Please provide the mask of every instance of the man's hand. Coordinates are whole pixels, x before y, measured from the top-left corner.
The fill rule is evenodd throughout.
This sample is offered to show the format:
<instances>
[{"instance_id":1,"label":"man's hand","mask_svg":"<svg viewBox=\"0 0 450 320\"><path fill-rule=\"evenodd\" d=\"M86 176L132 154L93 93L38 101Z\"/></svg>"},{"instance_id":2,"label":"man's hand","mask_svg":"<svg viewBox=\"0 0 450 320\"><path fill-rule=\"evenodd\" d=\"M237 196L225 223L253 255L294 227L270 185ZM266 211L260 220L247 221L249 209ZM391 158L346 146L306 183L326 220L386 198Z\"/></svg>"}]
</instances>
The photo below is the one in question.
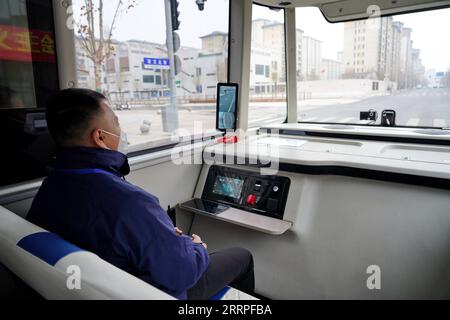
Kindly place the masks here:
<instances>
[{"instance_id":1,"label":"man's hand","mask_svg":"<svg viewBox=\"0 0 450 320\"><path fill-rule=\"evenodd\" d=\"M203 242L201 238L197 235L193 234L195 235L192 235L192 239L193 239L192 241L197 244L202 244L205 248L206 250L207 248L207 244Z\"/></svg>"},{"instance_id":2,"label":"man's hand","mask_svg":"<svg viewBox=\"0 0 450 320\"><path fill-rule=\"evenodd\" d=\"M183 231L181 230L177 227L175 229L176 233L180 236L183 235Z\"/></svg>"}]
</instances>

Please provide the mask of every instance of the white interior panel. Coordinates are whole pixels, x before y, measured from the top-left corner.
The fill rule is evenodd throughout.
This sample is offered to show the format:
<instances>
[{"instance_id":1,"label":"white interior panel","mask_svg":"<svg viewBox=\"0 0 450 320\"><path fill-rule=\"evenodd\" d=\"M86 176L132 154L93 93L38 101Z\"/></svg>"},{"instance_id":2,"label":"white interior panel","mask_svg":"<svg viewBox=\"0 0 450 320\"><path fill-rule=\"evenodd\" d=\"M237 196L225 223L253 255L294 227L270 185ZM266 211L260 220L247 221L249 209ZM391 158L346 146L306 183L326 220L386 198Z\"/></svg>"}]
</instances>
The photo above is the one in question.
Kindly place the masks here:
<instances>
[{"instance_id":1,"label":"white interior panel","mask_svg":"<svg viewBox=\"0 0 450 320\"><path fill-rule=\"evenodd\" d=\"M255 257L257 292L275 299L392 299L449 298L450 262L450 191L368 180L333 176L310 176L280 172L280 175L291 177L292 185L287 206L287 216L295 215L294 228L283 236L272 236L259 232L200 216L195 217L193 232L198 233L208 244L211 250L234 246L242 246L252 251ZM381 267L381 290L368 290L366 283L368 276L366 270L371 264Z\"/></svg>"},{"instance_id":2,"label":"white interior panel","mask_svg":"<svg viewBox=\"0 0 450 320\"><path fill-rule=\"evenodd\" d=\"M169 205L173 207L179 203L191 198L192 198L198 177L201 169L201 165L191 165L187 164L177 165L170 161L135 170L127 177L127 181L140 187L159 198L161 206L166 210Z\"/></svg>"}]
</instances>

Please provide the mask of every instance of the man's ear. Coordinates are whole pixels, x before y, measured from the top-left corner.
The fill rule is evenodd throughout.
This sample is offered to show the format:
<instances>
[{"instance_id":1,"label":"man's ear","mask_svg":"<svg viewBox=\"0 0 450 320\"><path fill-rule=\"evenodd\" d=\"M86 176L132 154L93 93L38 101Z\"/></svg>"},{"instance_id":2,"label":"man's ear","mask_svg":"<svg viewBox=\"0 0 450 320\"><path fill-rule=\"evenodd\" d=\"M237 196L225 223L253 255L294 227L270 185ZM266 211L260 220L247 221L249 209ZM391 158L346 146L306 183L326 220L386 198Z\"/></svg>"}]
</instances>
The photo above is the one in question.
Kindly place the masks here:
<instances>
[{"instance_id":1,"label":"man's ear","mask_svg":"<svg viewBox=\"0 0 450 320\"><path fill-rule=\"evenodd\" d=\"M108 149L107 145L105 143L105 136L101 129L94 129L91 134L91 141L96 147L104 149Z\"/></svg>"}]
</instances>

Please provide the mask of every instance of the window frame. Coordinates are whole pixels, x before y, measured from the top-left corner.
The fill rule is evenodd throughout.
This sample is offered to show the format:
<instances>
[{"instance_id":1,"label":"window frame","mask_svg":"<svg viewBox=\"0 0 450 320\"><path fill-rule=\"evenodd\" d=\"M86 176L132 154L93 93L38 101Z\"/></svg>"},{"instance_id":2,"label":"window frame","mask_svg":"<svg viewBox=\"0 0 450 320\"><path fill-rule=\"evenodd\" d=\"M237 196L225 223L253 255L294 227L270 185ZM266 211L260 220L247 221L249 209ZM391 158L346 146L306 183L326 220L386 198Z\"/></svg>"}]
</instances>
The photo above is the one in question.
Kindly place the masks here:
<instances>
[{"instance_id":1,"label":"window frame","mask_svg":"<svg viewBox=\"0 0 450 320\"><path fill-rule=\"evenodd\" d=\"M284 58L284 62L286 73L286 116L284 120L281 124L285 124L288 123L289 108L288 79L288 57L289 51L287 47L288 39L287 34L289 30L289 27L287 23L286 14L286 8L282 8L260 3L256 0L252 2L252 17L249 18L253 20L253 6L265 7L271 10L275 9L283 11L284 27L284 45L285 51ZM250 130L260 129L262 127L271 124L261 124L255 127L255 126L249 127L250 119L248 116L247 121L247 128ZM273 64L274 62L278 65L277 61L270 61L270 69L273 69ZM250 59L250 68L247 72L251 73L252 63ZM252 50L252 42L249 45L250 53ZM256 63L255 66L255 76L256 74ZM230 0L230 4L231 2L234 0ZM256 90L256 84L255 86L255 92ZM248 94L250 94L251 89ZM263 76L265 77L265 73Z\"/></svg>"},{"instance_id":2,"label":"window frame","mask_svg":"<svg viewBox=\"0 0 450 320\"><path fill-rule=\"evenodd\" d=\"M298 121L297 124L312 124L320 126L335 125L362 128L366 127L375 128L387 128L378 124L352 123L324 122ZM450 5L445 5L429 9L420 9L403 11L398 13L390 14L381 14L378 18L389 17L393 17L408 14L441 10L450 8ZM340 24L348 22L364 22L364 26L371 17L348 19L340 21L329 21L319 6L310 6L306 8L317 8L322 15L325 21L330 24ZM417 130L448 130L448 127L419 126L396 125L394 128ZM395 135L395 130L388 136L377 136L375 133L370 140L381 141L398 142L402 139ZM414 141L419 144L430 145L428 144L434 145L436 140L428 139L421 139L420 134L418 136ZM351 139L357 139L360 137L356 129L354 135L347 135L354 137ZM330 131L328 136L332 137L337 135L335 133ZM301 110L300 103L297 107L299 113ZM306 7L296 7L295 10L301 9ZM389 110L389 107L385 108Z\"/></svg>"},{"instance_id":3,"label":"window frame","mask_svg":"<svg viewBox=\"0 0 450 320\"><path fill-rule=\"evenodd\" d=\"M126 155L130 158L138 156L147 155L165 150L170 150L181 145L186 145L190 143L198 142L199 138L191 136L189 140L186 136L182 142L166 143L161 145L157 145L153 147L147 147L143 146L142 149L138 148L138 150L129 153ZM227 50L228 54L227 63L227 82L230 82L231 62L230 64L232 48L230 41L231 37L232 12L233 2L235 0L228 0L228 25L227 32L229 41ZM201 138L205 141L216 138L218 136L222 136L226 133L211 130L211 132L205 132L206 135ZM67 19L67 13L63 10L58 10L57 14L53 14L54 19L58 17L60 19ZM77 74L76 70L70 68L70 73L73 78L73 83L77 83ZM60 41L56 41L56 47L58 51L64 43ZM76 47L74 47L71 53L75 59L77 55ZM60 72L66 72L66 69L69 69L69 66L63 66L65 67L60 69ZM154 98L153 93L158 90L153 88L150 93L150 97ZM203 72L202 68L195 68L200 70L200 76L203 76ZM161 77L161 85L163 82L162 73L160 73ZM155 84L157 74L155 71ZM188 140L187 143L183 141ZM58 68L59 67L59 60L58 63ZM201 85L203 90L203 85Z\"/></svg>"},{"instance_id":4,"label":"window frame","mask_svg":"<svg viewBox=\"0 0 450 320\"><path fill-rule=\"evenodd\" d=\"M196 143L202 141L209 141L221 136L223 136L227 133L211 130L214 131L207 135L202 138L198 138L191 136L190 141L169 143L158 146L147 148L143 148L140 150L133 151L127 154L128 158L139 157L137 156L148 155L158 152L171 150L179 146L187 145ZM227 81L229 84L230 80L231 62L230 64L231 56L231 46L230 41L231 37L232 11L232 6L233 0L229 0L228 7L229 11L228 18L228 31L227 29L228 37L228 44L227 48L228 52L227 65ZM202 76L202 68L195 68L197 73L197 69L200 69L200 76ZM201 86L203 90L203 85L201 85Z\"/></svg>"},{"instance_id":5,"label":"window frame","mask_svg":"<svg viewBox=\"0 0 450 320\"><path fill-rule=\"evenodd\" d=\"M396 16L406 14L416 13L430 11L445 9L446 9L450 8L450 4L442 4L444 5L435 6L431 8L420 8L405 10L399 11L401 12L387 13L382 13L378 16L381 18L386 17ZM339 21L335 21L329 20L323 11L321 7L317 7L320 11L326 21L331 24L347 22L360 21L364 21L369 20L367 19L371 17L357 18L345 18Z\"/></svg>"},{"instance_id":6,"label":"window frame","mask_svg":"<svg viewBox=\"0 0 450 320\"><path fill-rule=\"evenodd\" d=\"M66 50L60 50L59 43L61 36L66 30L59 30L60 23L56 14L57 6L55 2L50 0L33 1L27 0L23 4L25 10L16 15L20 21L16 24L12 19L9 10L2 19L2 26L9 27L28 33L35 31L51 34L54 52L52 61L41 61L33 56L30 49L30 60L3 59L2 61L6 64L5 69L9 69L4 76L4 86L14 90L20 96L20 89L15 88L14 83L11 79L9 71L16 73L21 71L21 67L24 63L32 73L23 76L32 80L27 87L25 92L29 92L34 97L33 102L23 99L23 106L15 108L11 102L6 103L4 108L0 108L0 112L2 128L2 134L6 133L5 137L9 142L4 145L2 165L10 168L9 173L0 179L0 191L6 191L18 186L42 179L48 174L48 167L55 153L55 145L47 130L44 131L44 127L34 128L33 119L43 120L42 116L45 112L46 102L51 95L61 89L61 85L66 78L62 73L61 63L66 59ZM74 50L70 52L71 67L75 69L78 63L78 58ZM29 159L22 165L13 159L25 159ZM25 146L24 139L30 140ZM26 125L31 121L28 130ZM25 165L28 170L22 170ZM26 153L28 157L23 158ZM26 12L26 16L21 14ZM21 23L25 22L26 26Z\"/></svg>"},{"instance_id":7,"label":"window frame","mask_svg":"<svg viewBox=\"0 0 450 320\"><path fill-rule=\"evenodd\" d=\"M55 59L54 72L53 76L56 84L55 89L60 91L61 87L61 75L60 60L62 55L58 46L58 41L57 18L55 14L55 3L51 0L47 0L47 2L49 9L50 26L48 32L52 34L54 42L54 48L55 50L54 55ZM33 111L45 110L45 104L48 98L43 90L38 88L42 86L37 80L41 73L39 72L40 62L35 60L32 56L30 63L31 68L33 71L33 76L35 101L36 105L34 106L26 106L22 109ZM34 18L30 8L32 3L30 0L24 0L26 9L28 26L25 28L29 31L33 29L37 29L33 24ZM75 51L74 56L74 68L77 68L78 62L78 58Z\"/></svg>"}]
</instances>

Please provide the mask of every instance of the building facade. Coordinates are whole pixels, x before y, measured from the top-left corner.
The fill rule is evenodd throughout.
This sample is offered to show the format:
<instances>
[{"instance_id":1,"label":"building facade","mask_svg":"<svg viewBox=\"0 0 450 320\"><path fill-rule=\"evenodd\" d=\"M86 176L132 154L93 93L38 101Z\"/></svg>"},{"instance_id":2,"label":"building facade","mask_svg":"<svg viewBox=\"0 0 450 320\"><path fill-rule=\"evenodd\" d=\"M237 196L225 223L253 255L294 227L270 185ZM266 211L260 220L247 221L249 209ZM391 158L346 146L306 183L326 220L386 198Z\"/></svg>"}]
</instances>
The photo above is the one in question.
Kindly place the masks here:
<instances>
[{"instance_id":1,"label":"building facade","mask_svg":"<svg viewBox=\"0 0 450 320\"><path fill-rule=\"evenodd\" d=\"M343 77L349 79L353 79L357 78L378 80L387 82L390 88L397 87L401 89L411 88L424 77L424 69L420 57L420 51L413 49L412 34L412 29L404 27L402 22L393 21L393 17L383 17L379 18L358 21L346 22L344 28L343 73Z\"/></svg>"},{"instance_id":2,"label":"building facade","mask_svg":"<svg viewBox=\"0 0 450 320\"><path fill-rule=\"evenodd\" d=\"M169 83L170 63L165 45L143 41L131 40L123 42L114 41L112 45L114 49L112 54L106 60L99 70L102 81L101 90L115 103L125 103L130 100L143 100L168 98L171 94ZM214 32L202 38L202 49L181 46L176 54L181 64L180 72L176 76L176 97L192 97L196 100L216 95L217 82L227 82L228 56L228 34L220 32ZM94 64L81 45L81 40L77 39L77 60L78 86L93 89L96 89Z\"/></svg>"},{"instance_id":3,"label":"building facade","mask_svg":"<svg viewBox=\"0 0 450 320\"><path fill-rule=\"evenodd\" d=\"M392 17L348 22L344 23L344 42L343 51L337 53L336 60L323 58L321 41L305 34L303 30L297 29L296 33L297 47L297 81L327 81L343 79L365 79L383 82L388 91L426 85L425 69L421 61L420 50L413 48L412 29L404 27L403 23L394 21ZM144 100L169 98L172 93L169 86L170 66L166 46L161 44L135 40L122 42L113 42L114 54L110 56L100 68L102 83L101 90L108 94L112 101ZM215 100L218 82L227 82L228 66L228 33L216 31L201 37L201 48L182 47L175 53L181 66L175 80L177 97L195 101ZM252 22L252 36L250 76L250 96L284 97L286 93L286 69L285 24L265 19L257 19ZM95 88L94 65L77 40L77 54L78 82L81 87Z\"/></svg>"}]
</instances>

